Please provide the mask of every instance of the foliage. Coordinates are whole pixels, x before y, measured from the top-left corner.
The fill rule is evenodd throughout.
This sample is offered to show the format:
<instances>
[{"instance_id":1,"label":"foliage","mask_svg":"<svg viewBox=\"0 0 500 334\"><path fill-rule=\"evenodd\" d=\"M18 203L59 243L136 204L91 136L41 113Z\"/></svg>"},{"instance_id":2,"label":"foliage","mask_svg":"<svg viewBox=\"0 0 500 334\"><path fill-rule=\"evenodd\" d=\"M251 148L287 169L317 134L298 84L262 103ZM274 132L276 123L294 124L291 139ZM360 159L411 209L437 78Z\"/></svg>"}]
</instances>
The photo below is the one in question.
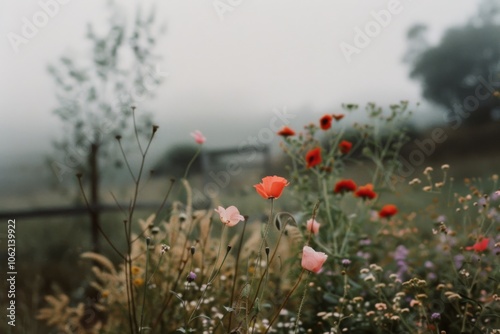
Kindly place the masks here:
<instances>
[{"instance_id":1,"label":"foliage","mask_svg":"<svg viewBox=\"0 0 500 334\"><path fill-rule=\"evenodd\" d=\"M160 57L154 53L157 37L160 32L155 26L154 8L146 16L139 10L132 27L127 27L124 14L110 4L111 13L106 30L101 32L89 23L87 35L90 54L76 55L66 54L60 58L58 62L47 67L56 85L56 96L59 104L54 113L63 121L64 137L55 143L60 159L53 163L51 167L60 181L66 174L73 175L77 172L90 173L89 157L92 146L98 147L99 168L105 170L116 165L116 149L112 146L115 136L130 128L129 122L132 111L130 107L152 97L155 90L165 78L158 66ZM148 131L151 126L150 116L143 112L138 122L141 126L136 129L141 135L148 136Z\"/></svg>"},{"instance_id":2,"label":"foliage","mask_svg":"<svg viewBox=\"0 0 500 334\"><path fill-rule=\"evenodd\" d=\"M422 37L424 28L420 25L411 29L408 36L410 43L408 59L411 63L411 77L419 80L422 84L424 97L445 108L451 121L458 115L469 125L483 124L499 117L491 112L500 106L500 100L494 96L494 92L500 89L500 81L498 77L500 70L500 44L496 36L500 35L499 12L500 7L493 1L485 1L481 7L478 14L472 18L468 24L451 28L446 31L438 45L430 46Z\"/></svg>"},{"instance_id":3,"label":"foliage","mask_svg":"<svg viewBox=\"0 0 500 334\"><path fill-rule=\"evenodd\" d=\"M116 266L102 255L86 252L81 257L95 262L93 286L99 291L99 298L89 307L75 301L63 294L46 297L48 304L36 316L65 333L169 333L176 332L249 333L485 333L500 326L500 275L497 255L500 251L498 174L485 181L478 179L465 180L465 188L457 185L449 175L450 166L444 164L440 170L425 169L423 177L404 181L394 175L398 167L398 154L406 138L403 124L410 113L406 101L385 110L373 104L367 106L369 125L354 124L355 136L345 137L348 115L359 111L356 105L345 105L345 114L326 115L297 132L289 128L277 132L283 139L282 147L291 159L289 183L284 177L268 176L254 186L256 196L269 203L266 222L252 221L233 206L192 211L193 192L186 177L181 180L187 197L174 202L165 221L159 218L160 209L146 219L139 219L139 227L133 230L134 205L140 192L142 166L138 171L128 168L136 186L130 207L124 211L126 250L115 249L123 261ZM283 192L291 192L302 204L300 211L294 215L277 210ZM356 164L366 167L366 173L347 179L350 168ZM158 127L154 128L145 150L139 145L143 160ZM97 310L106 316L96 317Z\"/></svg>"}]
</instances>

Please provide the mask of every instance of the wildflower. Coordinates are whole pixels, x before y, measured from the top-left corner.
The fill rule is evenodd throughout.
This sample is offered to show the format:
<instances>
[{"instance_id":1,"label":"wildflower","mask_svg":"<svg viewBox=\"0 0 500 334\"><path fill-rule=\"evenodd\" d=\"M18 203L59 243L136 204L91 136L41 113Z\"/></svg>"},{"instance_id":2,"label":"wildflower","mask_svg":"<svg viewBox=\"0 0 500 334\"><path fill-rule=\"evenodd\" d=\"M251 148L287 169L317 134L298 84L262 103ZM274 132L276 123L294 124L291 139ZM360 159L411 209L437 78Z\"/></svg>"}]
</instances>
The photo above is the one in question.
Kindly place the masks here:
<instances>
[{"instance_id":1,"label":"wildflower","mask_svg":"<svg viewBox=\"0 0 500 334\"><path fill-rule=\"evenodd\" d=\"M216 209L214 209L219 215L222 223L230 227L235 226L240 221L244 221L244 217L240 214L239 210L234 206L230 206L226 209L225 209L221 206L220 206Z\"/></svg>"},{"instance_id":2,"label":"wildflower","mask_svg":"<svg viewBox=\"0 0 500 334\"><path fill-rule=\"evenodd\" d=\"M420 306L423 304L420 301L413 299L410 302L410 307Z\"/></svg>"},{"instance_id":3,"label":"wildflower","mask_svg":"<svg viewBox=\"0 0 500 334\"><path fill-rule=\"evenodd\" d=\"M319 231L320 225L317 221L313 219L309 219L306 224L306 227L308 231L314 234L317 234Z\"/></svg>"},{"instance_id":4,"label":"wildflower","mask_svg":"<svg viewBox=\"0 0 500 334\"><path fill-rule=\"evenodd\" d=\"M476 252L482 252L486 250L488 246L489 242L489 238L483 238L482 240L476 243L472 246L469 246L464 249L469 250L473 250Z\"/></svg>"},{"instance_id":5,"label":"wildflower","mask_svg":"<svg viewBox=\"0 0 500 334\"><path fill-rule=\"evenodd\" d=\"M423 173L425 175L429 175L433 170L433 168L431 167L426 167Z\"/></svg>"},{"instance_id":6,"label":"wildflower","mask_svg":"<svg viewBox=\"0 0 500 334\"><path fill-rule=\"evenodd\" d=\"M418 178L416 178L412 179L409 183L409 185L420 184L421 182L422 181Z\"/></svg>"},{"instance_id":7,"label":"wildflower","mask_svg":"<svg viewBox=\"0 0 500 334\"><path fill-rule=\"evenodd\" d=\"M331 127L332 120L332 116L327 114L322 117L321 117L320 121L320 125L321 129L326 130L330 129Z\"/></svg>"},{"instance_id":8,"label":"wildflower","mask_svg":"<svg viewBox=\"0 0 500 334\"><path fill-rule=\"evenodd\" d=\"M443 164L441 167L442 170L447 170L451 167L447 164Z\"/></svg>"},{"instance_id":9,"label":"wildflower","mask_svg":"<svg viewBox=\"0 0 500 334\"><path fill-rule=\"evenodd\" d=\"M336 119L334 120L339 121L344 118L344 114L332 114L333 119Z\"/></svg>"},{"instance_id":10,"label":"wildflower","mask_svg":"<svg viewBox=\"0 0 500 334\"><path fill-rule=\"evenodd\" d=\"M303 251L301 265L304 269L316 273L318 273L327 259L327 255L322 252L317 252L309 246L304 246Z\"/></svg>"},{"instance_id":11,"label":"wildflower","mask_svg":"<svg viewBox=\"0 0 500 334\"><path fill-rule=\"evenodd\" d=\"M263 178L261 183L254 185L257 191L263 198L268 199L276 199L280 197L283 190L288 184L288 182L285 178L277 176L268 176Z\"/></svg>"},{"instance_id":12,"label":"wildflower","mask_svg":"<svg viewBox=\"0 0 500 334\"><path fill-rule=\"evenodd\" d=\"M339 148L342 154L348 154L350 151L353 145L351 142L344 140L339 143Z\"/></svg>"},{"instance_id":13,"label":"wildflower","mask_svg":"<svg viewBox=\"0 0 500 334\"><path fill-rule=\"evenodd\" d=\"M310 168L315 166L322 162L321 151L322 150L318 147L317 147L308 152L306 155L305 159L307 164L307 168Z\"/></svg>"},{"instance_id":14,"label":"wildflower","mask_svg":"<svg viewBox=\"0 0 500 334\"><path fill-rule=\"evenodd\" d=\"M186 279L189 283L193 282L196 279L197 275L193 272L191 271L188 275Z\"/></svg>"},{"instance_id":15,"label":"wildflower","mask_svg":"<svg viewBox=\"0 0 500 334\"><path fill-rule=\"evenodd\" d=\"M137 287L139 287L143 285L144 284L144 280L141 278L136 278L133 280L133 284Z\"/></svg>"},{"instance_id":16,"label":"wildflower","mask_svg":"<svg viewBox=\"0 0 500 334\"><path fill-rule=\"evenodd\" d=\"M353 194L357 197L360 197L364 199L364 200L369 199L374 199L377 195L373 190L373 185L371 184L367 184L364 186L360 186L356 192Z\"/></svg>"},{"instance_id":17,"label":"wildflower","mask_svg":"<svg viewBox=\"0 0 500 334\"><path fill-rule=\"evenodd\" d=\"M166 245L167 244L162 244L161 247L161 254L163 254L168 251L170 250L170 246Z\"/></svg>"},{"instance_id":18,"label":"wildflower","mask_svg":"<svg viewBox=\"0 0 500 334\"><path fill-rule=\"evenodd\" d=\"M433 321L435 321L441 319L441 317L440 313L434 312L433 314L432 312L431 319Z\"/></svg>"},{"instance_id":19,"label":"wildflower","mask_svg":"<svg viewBox=\"0 0 500 334\"><path fill-rule=\"evenodd\" d=\"M136 275L140 273L141 271L141 269L140 268L136 266L132 266L131 269L132 275Z\"/></svg>"},{"instance_id":20,"label":"wildflower","mask_svg":"<svg viewBox=\"0 0 500 334\"><path fill-rule=\"evenodd\" d=\"M391 204L386 204L388 205L384 205L379 212L379 217L384 218L389 218L396 214L398 211L397 207L395 205Z\"/></svg>"},{"instance_id":21,"label":"wildflower","mask_svg":"<svg viewBox=\"0 0 500 334\"><path fill-rule=\"evenodd\" d=\"M206 137L198 130L195 130L195 131L191 133L191 135L194 139L196 143L201 144L202 144L206 141Z\"/></svg>"},{"instance_id":22,"label":"wildflower","mask_svg":"<svg viewBox=\"0 0 500 334\"><path fill-rule=\"evenodd\" d=\"M351 263L352 262L348 259L343 259L341 262L342 266L345 268L349 267Z\"/></svg>"},{"instance_id":23,"label":"wildflower","mask_svg":"<svg viewBox=\"0 0 500 334\"><path fill-rule=\"evenodd\" d=\"M277 134L284 137L294 136L295 135L295 131L290 128L286 126L284 126Z\"/></svg>"},{"instance_id":24,"label":"wildflower","mask_svg":"<svg viewBox=\"0 0 500 334\"><path fill-rule=\"evenodd\" d=\"M355 182L351 179L345 179L337 182L334 187L334 193L339 193L352 192L356 190L357 186Z\"/></svg>"}]
</instances>

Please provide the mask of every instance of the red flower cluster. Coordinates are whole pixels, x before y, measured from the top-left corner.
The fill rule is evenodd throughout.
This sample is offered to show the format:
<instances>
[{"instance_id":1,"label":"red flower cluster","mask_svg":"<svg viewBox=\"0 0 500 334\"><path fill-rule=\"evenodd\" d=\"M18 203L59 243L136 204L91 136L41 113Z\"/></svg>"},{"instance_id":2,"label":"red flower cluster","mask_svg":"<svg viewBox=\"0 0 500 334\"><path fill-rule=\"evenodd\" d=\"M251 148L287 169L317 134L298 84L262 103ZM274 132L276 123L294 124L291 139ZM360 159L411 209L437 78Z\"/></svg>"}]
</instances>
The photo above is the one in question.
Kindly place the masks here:
<instances>
[{"instance_id":1,"label":"red flower cluster","mask_svg":"<svg viewBox=\"0 0 500 334\"><path fill-rule=\"evenodd\" d=\"M360 197L364 199L364 200L369 199L373 199L378 195L374 192L373 188L373 185L371 184L367 184L364 186L360 186L356 192L353 194L357 197Z\"/></svg>"},{"instance_id":2,"label":"red flower cluster","mask_svg":"<svg viewBox=\"0 0 500 334\"><path fill-rule=\"evenodd\" d=\"M331 127L333 117L331 115L327 114L320 119L320 125L321 129L326 130L330 129Z\"/></svg>"},{"instance_id":3,"label":"red flower cluster","mask_svg":"<svg viewBox=\"0 0 500 334\"><path fill-rule=\"evenodd\" d=\"M322 159L321 154L321 149L320 147L316 147L308 152L306 155L305 160L306 160L307 168L311 168L321 163Z\"/></svg>"},{"instance_id":4,"label":"red flower cluster","mask_svg":"<svg viewBox=\"0 0 500 334\"><path fill-rule=\"evenodd\" d=\"M355 182L351 179L345 179L337 182L334 187L334 193L339 193L352 192L356 191L357 186Z\"/></svg>"},{"instance_id":5,"label":"red flower cluster","mask_svg":"<svg viewBox=\"0 0 500 334\"><path fill-rule=\"evenodd\" d=\"M295 135L295 131L290 128L286 126L284 126L277 134L284 137L294 136Z\"/></svg>"},{"instance_id":6,"label":"red flower cluster","mask_svg":"<svg viewBox=\"0 0 500 334\"><path fill-rule=\"evenodd\" d=\"M384 205L379 212L379 217L384 218L389 218L396 214L398 211L396 205L390 204L386 204L388 205Z\"/></svg>"},{"instance_id":7,"label":"red flower cluster","mask_svg":"<svg viewBox=\"0 0 500 334\"><path fill-rule=\"evenodd\" d=\"M352 148L353 144L351 142L344 140L339 143L339 149L341 152L341 153L345 154L349 153Z\"/></svg>"}]
</instances>

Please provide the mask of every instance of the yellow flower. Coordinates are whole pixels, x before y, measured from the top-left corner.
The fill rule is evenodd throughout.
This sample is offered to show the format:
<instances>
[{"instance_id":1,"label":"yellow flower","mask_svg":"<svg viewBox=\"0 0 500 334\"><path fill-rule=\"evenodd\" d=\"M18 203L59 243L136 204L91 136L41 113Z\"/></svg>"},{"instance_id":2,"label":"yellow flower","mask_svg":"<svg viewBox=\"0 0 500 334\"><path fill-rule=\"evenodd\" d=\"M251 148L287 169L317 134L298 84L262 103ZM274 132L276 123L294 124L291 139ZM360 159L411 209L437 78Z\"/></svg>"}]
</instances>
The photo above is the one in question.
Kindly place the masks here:
<instances>
[{"instance_id":1,"label":"yellow flower","mask_svg":"<svg viewBox=\"0 0 500 334\"><path fill-rule=\"evenodd\" d=\"M109 296L110 292L109 290L103 290L101 294L102 299L103 298L107 298Z\"/></svg>"},{"instance_id":2,"label":"yellow flower","mask_svg":"<svg viewBox=\"0 0 500 334\"><path fill-rule=\"evenodd\" d=\"M132 266L131 270L132 274L132 275L136 275L140 273L141 271L141 269L140 268L136 266Z\"/></svg>"},{"instance_id":3,"label":"yellow flower","mask_svg":"<svg viewBox=\"0 0 500 334\"><path fill-rule=\"evenodd\" d=\"M139 287L143 285L144 284L144 280L141 278L136 278L135 280L134 278L133 284L137 287Z\"/></svg>"}]
</instances>

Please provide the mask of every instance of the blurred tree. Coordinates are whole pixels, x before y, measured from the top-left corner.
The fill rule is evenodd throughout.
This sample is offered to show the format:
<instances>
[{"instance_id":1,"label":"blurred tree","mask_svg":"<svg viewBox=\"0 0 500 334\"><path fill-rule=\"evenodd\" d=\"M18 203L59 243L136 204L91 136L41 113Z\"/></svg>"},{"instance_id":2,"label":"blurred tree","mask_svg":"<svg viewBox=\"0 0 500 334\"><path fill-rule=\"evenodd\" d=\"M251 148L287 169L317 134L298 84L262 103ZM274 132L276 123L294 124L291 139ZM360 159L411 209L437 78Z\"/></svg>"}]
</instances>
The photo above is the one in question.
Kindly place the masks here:
<instances>
[{"instance_id":1,"label":"blurred tree","mask_svg":"<svg viewBox=\"0 0 500 334\"><path fill-rule=\"evenodd\" d=\"M91 207L92 237L94 251L98 251L99 199L102 172L117 163L115 159L110 159L112 151L117 151L116 147L112 150L115 138L127 129L133 112L133 106L147 98L151 98L156 88L160 85L166 74L160 71L158 65L160 57L153 53L157 35L164 29L155 29L155 8L144 16L141 8L137 9L133 25L127 24L126 15L112 2L108 3L111 14L106 31L99 33L89 23L87 37L90 44L90 54L63 56L56 64L50 65L48 69L56 84L56 94L59 105L55 110L56 115L62 120L64 128L64 137L55 144L61 159L52 162L52 168L61 183L65 175L73 176L82 172L84 184L88 189L87 197ZM152 123L149 116L141 111L141 116L137 119L138 131L133 135L138 138L143 135L150 136Z\"/></svg>"},{"instance_id":2,"label":"blurred tree","mask_svg":"<svg viewBox=\"0 0 500 334\"><path fill-rule=\"evenodd\" d=\"M444 34L439 44L435 46L429 46L424 35L427 27L421 25L417 25L411 28L408 33L409 47L405 59L412 67L410 76L422 82L424 97L448 110L447 121L454 127L464 123L474 125L500 119L500 101L496 92L500 87L500 31L500 3L493 0L483 0L479 7L478 12L463 26L450 28Z\"/></svg>"}]
</instances>

